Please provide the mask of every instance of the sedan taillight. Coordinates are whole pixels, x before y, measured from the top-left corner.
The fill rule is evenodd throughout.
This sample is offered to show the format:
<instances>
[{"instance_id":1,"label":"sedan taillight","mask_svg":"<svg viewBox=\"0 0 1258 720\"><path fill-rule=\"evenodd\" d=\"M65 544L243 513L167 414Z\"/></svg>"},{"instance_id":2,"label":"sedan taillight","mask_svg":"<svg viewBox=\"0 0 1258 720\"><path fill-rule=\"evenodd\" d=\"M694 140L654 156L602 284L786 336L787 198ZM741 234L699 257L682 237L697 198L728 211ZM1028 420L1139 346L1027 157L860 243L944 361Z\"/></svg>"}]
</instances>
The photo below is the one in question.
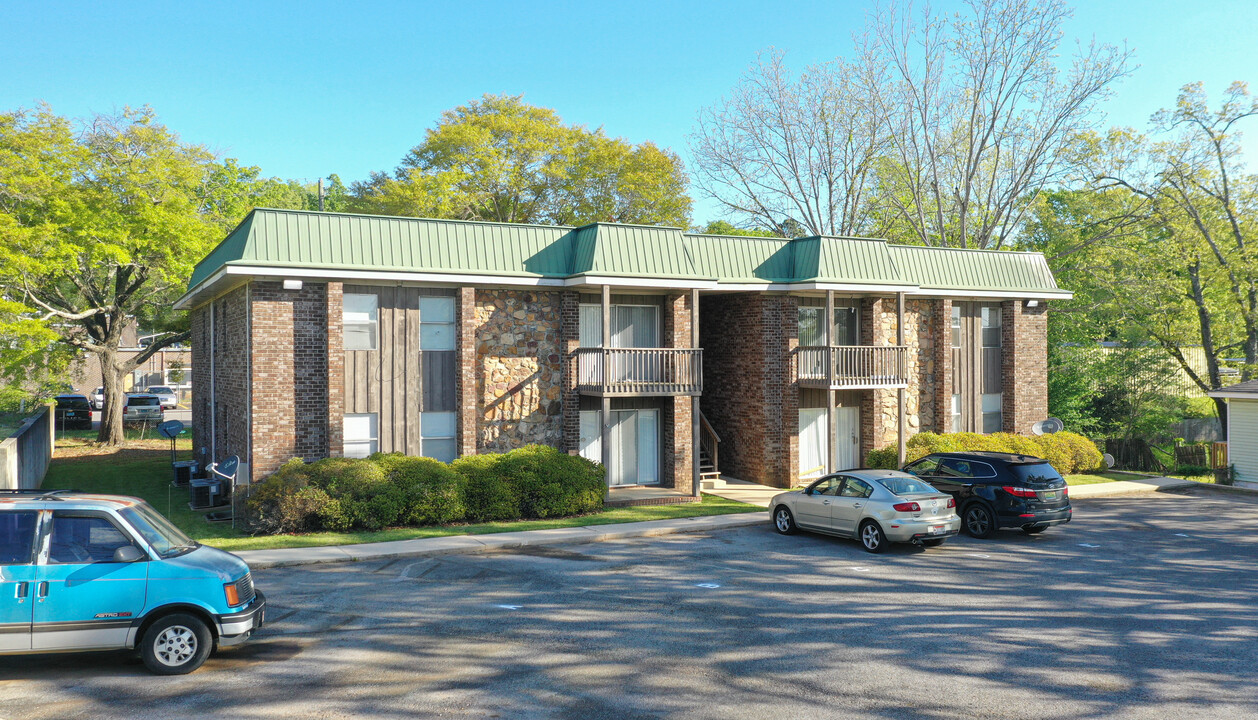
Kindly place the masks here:
<instances>
[{"instance_id":1,"label":"sedan taillight","mask_svg":"<svg viewBox=\"0 0 1258 720\"><path fill-rule=\"evenodd\" d=\"M905 502L903 503L898 503L893 505L893 509L898 512L920 512L920 507L918 503L914 502Z\"/></svg>"},{"instance_id":2,"label":"sedan taillight","mask_svg":"<svg viewBox=\"0 0 1258 720\"><path fill-rule=\"evenodd\" d=\"M956 507L956 503L955 498L951 497L949 497L946 507L950 508L954 508Z\"/></svg>"},{"instance_id":3,"label":"sedan taillight","mask_svg":"<svg viewBox=\"0 0 1258 720\"><path fill-rule=\"evenodd\" d=\"M1023 498L1037 498L1038 496L1036 491L1032 489L1019 487L1007 486L1003 486L1002 489L1007 493L1013 496Z\"/></svg>"}]
</instances>

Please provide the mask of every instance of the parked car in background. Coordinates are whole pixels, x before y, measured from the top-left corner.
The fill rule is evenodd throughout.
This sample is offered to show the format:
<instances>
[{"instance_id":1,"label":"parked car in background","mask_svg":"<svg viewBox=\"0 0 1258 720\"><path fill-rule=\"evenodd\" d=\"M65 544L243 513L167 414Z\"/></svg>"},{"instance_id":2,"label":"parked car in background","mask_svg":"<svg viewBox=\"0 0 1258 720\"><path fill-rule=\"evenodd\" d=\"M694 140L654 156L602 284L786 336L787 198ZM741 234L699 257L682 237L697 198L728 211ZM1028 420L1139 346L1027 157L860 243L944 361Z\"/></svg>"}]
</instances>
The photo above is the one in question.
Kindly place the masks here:
<instances>
[{"instance_id":1,"label":"parked car in background","mask_svg":"<svg viewBox=\"0 0 1258 720\"><path fill-rule=\"evenodd\" d=\"M793 534L798 528L858 539L866 551L881 553L889 542L910 542L927 546L937 546L960 531L960 523L953 498L911 475L893 470L854 470L825 476L803 489L779 494L770 503L770 516L775 529L781 534Z\"/></svg>"},{"instance_id":2,"label":"parked car in background","mask_svg":"<svg viewBox=\"0 0 1258 720\"><path fill-rule=\"evenodd\" d=\"M91 413L92 409L91 404L86 396L78 394L62 394L55 397L54 419L57 429L91 429L92 423Z\"/></svg>"},{"instance_id":3,"label":"parked car in background","mask_svg":"<svg viewBox=\"0 0 1258 720\"><path fill-rule=\"evenodd\" d=\"M104 406L104 387L97 387L91 397L92 402L95 410L103 410Z\"/></svg>"},{"instance_id":4,"label":"parked car in background","mask_svg":"<svg viewBox=\"0 0 1258 720\"><path fill-rule=\"evenodd\" d=\"M194 542L144 501L129 497L37 490L0 492L0 655L45 652L138 649L147 668L161 675L185 674L198 668L215 648L243 643L264 622L266 598L254 589L248 564L232 554Z\"/></svg>"},{"instance_id":5,"label":"parked car in background","mask_svg":"<svg viewBox=\"0 0 1258 720\"><path fill-rule=\"evenodd\" d=\"M1070 522L1072 514L1067 483L1048 461L1037 457L993 452L956 452L931 454L905 466L904 471L919 477L956 499L965 532L977 538L988 538L999 528L1018 527L1028 534L1038 533L1053 525Z\"/></svg>"},{"instance_id":6,"label":"parked car in background","mask_svg":"<svg viewBox=\"0 0 1258 720\"><path fill-rule=\"evenodd\" d=\"M130 423L149 422L156 423L162 422L163 417L163 410L160 399L155 395L144 393L128 393L126 397L126 404L123 411L123 423Z\"/></svg>"},{"instance_id":7,"label":"parked car in background","mask_svg":"<svg viewBox=\"0 0 1258 720\"><path fill-rule=\"evenodd\" d=\"M166 386L151 386L144 392L157 396L160 400L162 409L176 409L178 402L178 397L174 390Z\"/></svg>"}]
</instances>

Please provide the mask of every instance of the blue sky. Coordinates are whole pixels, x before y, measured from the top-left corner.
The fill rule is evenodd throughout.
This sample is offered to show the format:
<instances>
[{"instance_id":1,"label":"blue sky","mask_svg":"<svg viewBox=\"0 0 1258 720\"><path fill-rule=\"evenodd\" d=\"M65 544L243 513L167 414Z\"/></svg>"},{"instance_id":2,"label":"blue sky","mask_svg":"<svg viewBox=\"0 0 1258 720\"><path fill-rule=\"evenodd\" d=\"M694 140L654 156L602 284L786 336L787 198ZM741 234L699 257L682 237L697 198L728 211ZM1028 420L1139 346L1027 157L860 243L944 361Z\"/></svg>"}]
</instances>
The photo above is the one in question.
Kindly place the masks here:
<instances>
[{"instance_id":1,"label":"blue sky","mask_svg":"<svg viewBox=\"0 0 1258 720\"><path fill-rule=\"evenodd\" d=\"M312 179L335 172L348 182L394 166L445 110L487 93L523 94L529 103L555 108L567 122L603 127L609 135L671 147L688 160L686 141L698 110L725 94L761 49L786 49L791 65L800 66L846 53L873 0L819 3L725 2L550 3L490 2L140 2L118 3L7 0L0 8L0 67L7 69L0 87L0 111L47 101L57 113L78 117L127 105L149 104L183 137L262 168L265 175ZM1097 0L1077 4L1067 38L1129 44L1141 68L1121 85L1107 108L1110 123L1144 127L1150 113L1173 102L1180 85L1201 79L1215 97L1234 79L1258 83L1258 51L1251 35L1258 22L1258 3L1248 0L1189 3L1179 0ZM718 216L715 206L698 198L694 219L700 223ZM1248 155L1258 154L1258 123L1249 123Z\"/></svg>"}]
</instances>

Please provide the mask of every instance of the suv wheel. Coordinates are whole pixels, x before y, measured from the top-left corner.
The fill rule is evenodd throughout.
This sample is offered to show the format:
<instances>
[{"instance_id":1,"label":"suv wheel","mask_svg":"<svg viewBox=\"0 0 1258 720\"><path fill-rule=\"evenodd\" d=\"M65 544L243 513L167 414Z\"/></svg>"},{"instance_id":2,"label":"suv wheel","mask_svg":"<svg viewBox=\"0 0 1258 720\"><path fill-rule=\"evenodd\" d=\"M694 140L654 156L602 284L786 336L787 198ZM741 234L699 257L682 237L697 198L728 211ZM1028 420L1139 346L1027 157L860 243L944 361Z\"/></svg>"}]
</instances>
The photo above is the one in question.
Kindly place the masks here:
<instances>
[{"instance_id":1,"label":"suv wheel","mask_svg":"<svg viewBox=\"0 0 1258 720\"><path fill-rule=\"evenodd\" d=\"M203 621L193 615L177 613L160 618L147 629L141 642L141 654L145 664L151 672L161 675L185 674L194 671L204 663L212 648L212 637L209 629Z\"/></svg>"},{"instance_id":2,"label":"suv wheel","mask_svg":"<svg viewBox=\"0 0 1258 720\"><path fill-rule=\"evenodd\" d=\"M967 533L973 537L982 539L990 537L996 529L994 516L987 506L976 502L967 506L963 513L963 524Z\"/></svg>"}]
</instances>

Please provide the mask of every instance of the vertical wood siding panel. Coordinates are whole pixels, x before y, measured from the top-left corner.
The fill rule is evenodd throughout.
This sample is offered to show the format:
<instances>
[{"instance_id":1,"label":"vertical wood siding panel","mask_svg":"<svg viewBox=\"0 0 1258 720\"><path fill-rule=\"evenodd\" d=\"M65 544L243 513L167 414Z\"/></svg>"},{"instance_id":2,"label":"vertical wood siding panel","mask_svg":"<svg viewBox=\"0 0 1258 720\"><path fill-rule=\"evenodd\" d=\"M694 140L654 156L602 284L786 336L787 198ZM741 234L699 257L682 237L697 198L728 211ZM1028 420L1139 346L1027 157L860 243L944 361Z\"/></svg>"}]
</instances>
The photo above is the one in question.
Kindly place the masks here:
<instances>
[{"instance_id":1,"label":"vertical wood siding panel","mask_svg":"<svg viewBox=\"0 0 1258 720\"><path fill-rule=\"evenodd\" d=\"M406 304L406 327L405 350L406 361L405 404L406 411L405 418L405 452L409 455L421 455L420 421L422 382L422 358L419 346L420 330L419 299L421 292L417 289L409 289Z\"/></svg>"}]
</instances>

